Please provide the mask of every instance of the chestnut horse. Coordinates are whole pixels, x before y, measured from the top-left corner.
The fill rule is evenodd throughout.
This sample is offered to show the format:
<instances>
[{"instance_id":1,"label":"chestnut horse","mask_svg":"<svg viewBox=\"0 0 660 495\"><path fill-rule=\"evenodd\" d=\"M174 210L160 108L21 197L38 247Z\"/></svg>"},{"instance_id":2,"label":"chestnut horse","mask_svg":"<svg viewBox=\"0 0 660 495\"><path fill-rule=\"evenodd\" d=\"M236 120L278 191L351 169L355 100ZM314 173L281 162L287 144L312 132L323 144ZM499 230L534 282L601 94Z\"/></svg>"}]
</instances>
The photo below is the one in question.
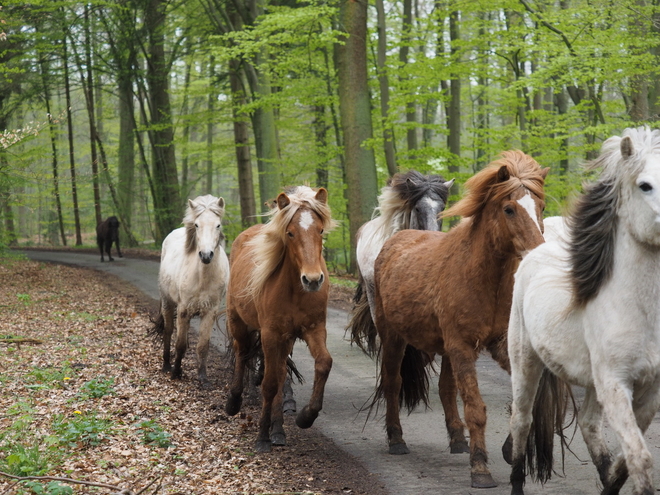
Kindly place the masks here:
<instances>
[{"instance_id":1,"label":"chestnut horse","mask_svg":"<svg viewBox=\"0 0 660 495\"><path fill-rule=\"evenodd\" d=\"M309 402L297 416L296 423L300 428L310 428L322 407L324 388L333 362L326 346L326 318L329 286L327 268L322 254L323 234L335 226L327 201L327 192L323 187L316 191L304 185L288 189L277 197L270 221L266 224L252 226L240 234L233 243L230 259L231 275L227 298L227 327L232 338L235 358L234 374L225 410L228 415L236 415L241 407L246 365L259 351L259 344L263 353L264 375L261 384L262 408L256 447L256 452L269 452L272 445L286 445L286 438L283 428L282 391L286 375L287 359L297 338L305 341L315 362L315 374L312 394Z\"/></svg>"},{"instance_id":2,"label":"chestnut horse","mask_svg":"<svg viewBox=\"0 0 660 495\"><path fill-rule=\"evenodd\" d=\"M509 371L506 334L511 301L514 274L522 255L543 242L544 179L550 169L543 169L530 157L519 151L506 151L499 159L467 181L465 197L443 213L443 217L464 216L463 221L446 233L409 230L399 232L384 244L375 266L376 326L381 343L379 355L381 366L374 402L384 398L386 403L386 428L390 454L405 454L409 451L403 439L399 411L403 403L410 411L421 401L428 402L428 367L436 353L442 356L439 392L445 415L452 453L467 451L467 444L456 401L458 387L464 406L465 419L470 435L470 459L472 487L496 487L488 468L485 442L486 408L479 391L475 363L481 350L487 350L504 369Z\"/></svg>"}]
</instances>

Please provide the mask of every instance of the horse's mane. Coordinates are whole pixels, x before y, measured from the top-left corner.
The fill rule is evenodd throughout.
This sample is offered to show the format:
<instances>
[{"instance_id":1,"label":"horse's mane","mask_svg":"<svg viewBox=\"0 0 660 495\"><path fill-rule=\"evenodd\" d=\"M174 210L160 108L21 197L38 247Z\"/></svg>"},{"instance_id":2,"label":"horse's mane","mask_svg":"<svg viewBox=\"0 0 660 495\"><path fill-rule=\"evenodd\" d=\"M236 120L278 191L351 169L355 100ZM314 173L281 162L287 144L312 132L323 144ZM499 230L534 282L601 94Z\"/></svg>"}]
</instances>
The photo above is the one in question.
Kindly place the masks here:
<instances>
[{"instance_id":1,"label":"horse's mane","mask_svg":"<svg viewBox=\"0 0 660 495\"><path fill-rule=\"evenodd\" d=\"M449 194L449 189L445 184L444 178L439 175L424 175L414 169L404 173L396 173L388 181L387 185L383 187L378 198L378 206L374 210L372 221L377 222L377 231L384 241L400 230L410 228L412 209L418 201L430 192L439 196L446 205Z\"/></svg>"},{"instance_id":2,"label":"horse's mane","mask_svg":"<svg viewBox=\"0 0 660 495\"><path fill-rule=\"evenodd\" d=\"M623 177L620 164L624 160L628 161L626 176L638 174L643 168L646 156L651 153L660 154L660 130L651 130L647 127L625 129L623 135L610 137L602 144L600 156L584 166L589 170L600 168L601 172L597 182L584 185L584 193L576 202L567 220L570 234L568 247L574 302L577 306L581 306L597 295L600 288L611 276L614 260L614 250L618 219L621 186ZM630 156L624 157L621 152L622 140L627 137L632 145Z\"/></svg>"},{"instance_id":3,"label":"horse's mane","mask_svg":"<svg viewBox=\"0 0 660 495\"><path fill-rule=\"evenodd\" d=\"M191 209L189 202L186 207L186 211L183 219L183 223L186 230L186 235L185 250L187 254L195 252L196 248L196 236L195 221L202 213L208 209L221 218L224 214L224 209L219 206L218 202L219 198L209 194L210 195L199 196L192 200L196 207Z\"/></svg>"},{"instance_id":4,"label":"horse's mane","mask_svg":"<svg viewBox=\"0 0 660 495\"><path fill-rule=\"evenodd\" d=\"M284 191L290 202L284 209L272 208L268 214L272 217L247 244L252 249L252 259L255 266L247 283L246 290L254 299L259 296L267 280L277 269L284 257L287 242L286 229L298 210L302 208L309 208L322 219L324 233L327 233L336 226L336 222L332 219L329 205L316 199L317 192L308 186L286 187Z\"/></svg>"},{"instance_id":5,"label":"horse's mane","mask_svg":"<svg viewBox=\"0 0 660 495\"><path fill-rule=\"evenodd\" d=\"M466 193L462 199L441 214L442 218L456 216L471 217L478 216L489 201L498 201L502 198L511 194L520 187L524 187L541 199L544 200L544 177L542 168L533 158L519 150L502 151L501 158L494 161L481 171L474 175L465 183ZM502 166L506 166L510 176L509 180L498 182L498 171Z\"/></svg>"}]
</instances>

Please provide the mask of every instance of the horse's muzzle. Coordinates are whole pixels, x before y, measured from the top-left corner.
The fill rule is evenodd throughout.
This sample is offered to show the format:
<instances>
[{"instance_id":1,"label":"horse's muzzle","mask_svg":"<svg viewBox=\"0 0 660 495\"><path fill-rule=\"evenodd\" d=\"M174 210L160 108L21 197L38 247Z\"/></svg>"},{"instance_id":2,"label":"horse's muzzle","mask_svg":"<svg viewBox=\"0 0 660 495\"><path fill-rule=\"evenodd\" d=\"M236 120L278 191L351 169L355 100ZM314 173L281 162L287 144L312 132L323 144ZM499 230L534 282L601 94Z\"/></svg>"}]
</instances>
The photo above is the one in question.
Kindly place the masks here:
<instances>
[{"instance_id":1,"label":"horse's muzzle","mask_svg":"<svg viewBox=\"0 0 660 495\"><path fill-rule=\"evenodd\" d=\"M319 290L323 284L324 280L324 274L322 273L316 278L310 279L307 275L303 274L301 277L301 282L304 290L308 292L315 292Z\"/></svg>"},{"instance_id":2,"label":"horse's muzzle","mask_svg":"<svg viewBox=\"0 0 660 495\"><path fill-rule=\"evenodd\" d=\"M204 264L209 264L212 260L214 255L214 251L208 252L203 252L199 251L199 256L201 260Z\"/></svg>"}]
</instances>

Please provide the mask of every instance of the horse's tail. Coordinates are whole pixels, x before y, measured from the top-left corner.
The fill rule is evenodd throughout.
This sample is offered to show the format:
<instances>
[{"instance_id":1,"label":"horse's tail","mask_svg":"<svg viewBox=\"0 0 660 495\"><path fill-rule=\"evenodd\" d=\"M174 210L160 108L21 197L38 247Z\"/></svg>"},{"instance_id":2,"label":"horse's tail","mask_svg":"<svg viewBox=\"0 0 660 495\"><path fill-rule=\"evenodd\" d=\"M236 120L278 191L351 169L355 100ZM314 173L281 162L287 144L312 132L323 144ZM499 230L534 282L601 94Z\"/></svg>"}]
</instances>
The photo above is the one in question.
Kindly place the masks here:
<instances>
[{"instance_id":1,"label":"horse's tail","mask_svg":"<svg viewBox=\"0 0 660 495\"><path fill-rule=\"evenodd\" d=\"M542 375L536 395L532 413L533 419L527 441L527 460L528 470L531 476L541 483L545 482L550 479L553 472L553 444L555 432L561 438L562 471L564 467L565 449L569 447L564 431L564 421L569 403L575 404L571 388L567 383L560 379L545 367Z\"/></svg>"},{"instance_id":2,"label":"horse's tail","mask_svg":"<svg viewBox=\"0 0 660 495\"><path fill-rule=\"evenodd\" d=\"M160 309L156 317L150 316L150 320L151 324L147 331L147 335L152 338L157 339L162 338L165 328L165 323L163 315Z\"/></svg>"},{"instance_id":3,"label":"horse's tail","mask_svg":"<svg viewBox=\"0 0 660 495\"><path fill-rule=\"evenodd\" d=\"M350 342L355 344L366 354L373 358L378 354L377 330L372 317L368 301L367 294L363 287L364 283L363 279L360 277L353 300L354 305L350 322L346 328L346 332L350 331Z\"/></svg>"},{"instance_id":4,"label":"horse's tail","mask_svg":"<svg viewBox=\"0 0 660 495\"><path fill-rule=\"evenodd\" d=\"M429 405L428 399L429 395L429 376L430 372L428 364L432 364L428 354L417 349L407 343L403 360L401 364L400 372L402 379L402 384L399 399L399 403L400 407L405 406L409 413L422 401L427 409ZM382 376L379 376L378 383L374 399L374 403L384 397L384 392L382 380Z\"/></svg>"}]
</instances>

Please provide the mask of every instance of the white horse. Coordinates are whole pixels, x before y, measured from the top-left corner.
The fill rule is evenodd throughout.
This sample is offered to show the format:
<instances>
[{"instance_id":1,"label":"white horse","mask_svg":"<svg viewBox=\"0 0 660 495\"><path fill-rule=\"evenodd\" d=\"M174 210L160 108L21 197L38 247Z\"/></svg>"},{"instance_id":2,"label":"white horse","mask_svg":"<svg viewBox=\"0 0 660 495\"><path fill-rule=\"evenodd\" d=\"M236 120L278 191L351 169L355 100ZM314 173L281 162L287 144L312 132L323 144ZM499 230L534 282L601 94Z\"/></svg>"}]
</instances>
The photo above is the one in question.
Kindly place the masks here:
<instances>
[{"instance_id":1,"label":"white horse","mask_svg":"<svg viewBox=\"0 0 660 495\"><path fill-rule=\"evenodd\" d=\"M384 243L398 231L406 229L437 231L442 230L442 220L438 215L445 209L454 179L446 181L440 175L430 175L426 176L415 170L411 170L405 173L398 173L391 177L378 198L379 206L375 208L373 218L360 227L357 235L356 258L359 270L360 280L354 299L355 305L350 325L354 332L364 325L373 325L374 303L374 267L375 261ZM371 344L367 353L372 353ZM354 341L360 345L360 341Z\"/></svg>"},{"instance_id":2,"label":"white horse","mask_svg":"<svg viewBox=\"0 0 660 495\"><path fill-rule=\"evenodd\" d=\"M187 349L190 320L195 314L201 317L197 349L198 365L198 378L204 388L209 386L207 375L207 360L211 330L224 304L229 277L229 261L224 249L224 237L222 227L225 203L223 198L205 194L189 201L183 221L184 226L171 232L162 243L159 277L161 307L154 331L163 335L163 372L170 372L174 380L182 377L181 363ZM175 317L177 322L176 355L173 369L170 363L170 349Z\"/></svg>"},{"instance_id":3,"label":"white horse","mask_svg":"<svg viewBox=\"0 0 660 495\"><path fill-rule=\"evenodd\" d=\"M507 461L512 462L512 494L523 494L526 443L533 418L538 427L543 421L542 412L553 413L552 408L544 402L553 396L542 386L554 380L586 388L585 399L577 418L581 431L604 487L603 494L617 494L628 477L632 479L634 495L653 494L653 459L643 436L660 405L660 227L660 131L638 128L625 130L622 137L612 137L603 143L600 157L590 164L590 168L603 167L599 180L587 186L569 218L568 242L547 242L528 254L517 271L508 334L508 344L513 392L511 435L503 449ZM614 431L620 450L613 460L603 437L603 413ZM538 481L545 482L552 472L551 457L548 465L542 452L536 452ZM537 432L534 447L540 446L539 436L547 440L552 451L552 425L545 437Z\"/></svg>"}]
</instances>

